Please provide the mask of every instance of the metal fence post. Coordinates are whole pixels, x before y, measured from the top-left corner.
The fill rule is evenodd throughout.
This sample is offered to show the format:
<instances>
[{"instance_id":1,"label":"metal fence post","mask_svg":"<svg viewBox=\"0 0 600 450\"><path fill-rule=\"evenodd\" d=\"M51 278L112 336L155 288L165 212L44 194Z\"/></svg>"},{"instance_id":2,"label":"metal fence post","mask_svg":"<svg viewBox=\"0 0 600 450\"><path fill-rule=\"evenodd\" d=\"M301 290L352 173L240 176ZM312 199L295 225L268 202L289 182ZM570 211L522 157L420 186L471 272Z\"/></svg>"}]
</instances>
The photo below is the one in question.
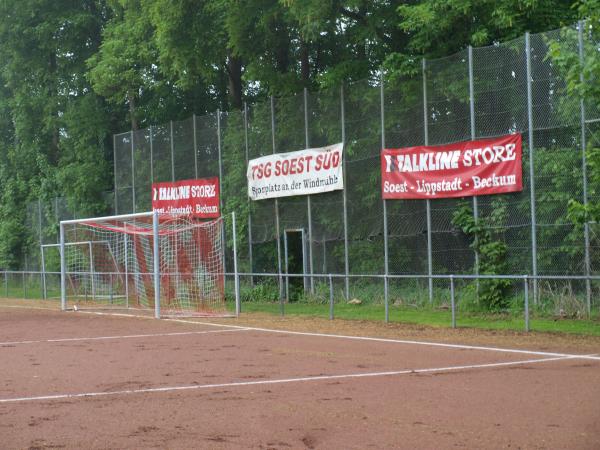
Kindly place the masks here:
<instances>
[{"instance_id":1,"label":"metal fence post","mask_svg":"<svg viewBox=\"0 0 600 450\"><path fill-rule=\"evenodd\" d=\"M528 276L526 275L522 278L524 278L524 313L525 327L525 331L528 332L530 331L529 320L529 295Z\"/></svg>"},{"instance_id":2,"label":"metal fence post","mask_svg":"<svg viewBox=\"0 0 600 450\"><path fill-rule=\"evenodd\" d=\"M286 275L285 282L285 297L288 302L290 300L289 283L290 282L289 271L288 245L287 234L284 229L283 238L284 248L283 257L283 261L284 271Z\"/></svg>"},{"instance_id":3,"label":"metal fence post","mask_svg":"<svg viewBox=\"0 0 600 450\"><path fill-rule=\"evenodd\" d=\"M221 133L221 112L218 108L217 113L217 138L218 160L219 183L220 199L220 207L222 211L223 203L222 199L223 195L222 190L223 166L222 150Z\"/></svg>"},{"instance_id":4,"label":"metal fence post","mask_svg":"<svg viewBox=\"0 0 600 450\"><path fill-rule=\"evenodd\" d=\"M329 320L333 320L334 318L334 292L332 275L330 273L329 276Z\"/></svg>"},{"instance_id":5,"label":"metal fence post","mask_svg":"<svg viewBox=\"0 0 600 450\"><path fill-rule=\"evenodd\" d=\"M254 287L253 264L253 256L252 233L252 223L251 204L251 200L247 195L248 209L247 225L248 231L248 251L250 278L250 285ZM244 132L245 150L245 154L246 166L248 166L249 158L249 152L248 129L248 113L247 104L248 103L244 102Z\"/></svg>"},{"instance_id":6,"label":"metal fence post","mask_svg":"<svg viewBox=\"0 0 600 450\"><path fill-rule=\"evenodd\" d=\"M136 213L136 207L135 184L135 167L134 134L133 129L130 133L131 147L131 166L132 186L131 185L132 192L132 211L130 212Z\"/></svg>"},{"instance_id":7,"label":"metal fence post","mask_svg":"<svg viewBox=\"0 0 600 450\"><path fill-rule=\"evenodd\" d=\"M474 84L473 69L473 47L469 45L468 50L468 64L469 86L470 119L471 140L476 140L475 113ZM473 196L472 200L473 208L473 212L475 223L477 224L479 217L478 204L478 200L477 196ZM477 250L475 250L475 274L479 275L479 254ZM477 277L476 282L476 292L479 293L479 280ZM475 246L477 246L477 237L475 237Z\"/></svg>"},{"instance_id":8,"label":"metal fence post","mask_svg":"<svg viewBox=\"0 0 600 450\"><path fill-rule=\"evenodd\" d=\"M586 134L586 117L585 102L583 96L580 100L580 116L582 159L583 195L583 202L584 206L588 207L587 165L587 157L586 153L587 149ZM584 266L585 276L589 277L591 273L590 247L589 223L586 219L584 226ZM579 80L582 85L585 81L583 73L583 68L585 63L584 56L583 29L584 25L584 21L578 21L578 40L580 68ZM589 278L585 279L586 288L586 305L588 318L591 313L591 282Z\"/></svg>"},{"instance_id":9,"label":"metal fence post","mask_svg":"<svg viewBox=\"0 0 600 450\"><path fill-rule=\"evenodd\" d=\"M113 298L113 288L114 290L113 281L113 273L110 273L109 276L109 298L110 304L113 304L114 299Z\"/></svg>"},{"instance_id":10,"label":"metal fence post","mask_svg":"<svg viewBox=\"0 0 600 450\"><path fill-rule=\"evenodd\" d=\"M525 33L526 47L526 63L527 85L527 102L528 122L529 156L530 196L531 224L532 266L532 276L537 277L538 272L537 269L537 244L535 188L534 152L533 119L532 102L532 80L531 57L531 53L530 32ZM537 278L534 278L533 281L533 299L535 305L538 299L537 284Z\"/></svg>"},{"instance_id":11,"label":"metal fence post","mask_svg":"<svg viewBox=\"0 0 600 450\"><path fill-rule=\"evenodd\" d=\"M196 117L195 112L192 116L193 124L193 141L194 161L195 177L197 180L198 176L198 157L197 136L197 132Z\"/></svg>"},{"instance_id":12,"label":"metal fence post","mask_svg":"<svg viewBox=\"0 0 600 450\"><path fill-rule=\"evenodd\" d=\"M450 275L450 284L451 306L451 320L452 328L456 328L456 317L455 296L455 292L454 275Z\"/></svg>"},{"instance_id":13,"label":"metal fence post","mask_svg":"<svg viewBox=\"0 0 600 450\"><path fill-rule=\"evenodd\" d=\"M432 271L433 273L432 264L432 234L431 207L430 200L426 198L426 211L427 233L427 249L428 257L427 255L428 269L428 290L430 303L433 303L433 286ZM428 124L427 86L426 67L426 60L425 57L422 61L422 72L423 94L423 105L424 127L424 142L426 146L429 145Z\"/></svg>"},{"instance_id":14,"label":"metal fence post","mask_svg":"<svg viewBox=\"0 0 600 450\"><path fill-rule=\"evenodd\" d=\"M89 249L89 253L90 259L89 263L90 277L91 290L92 300L95 300L96 293L95 290L95 278L94 273L93 254L93 250L92 243L90 240L88 244Z\"/></svg>"},{"instance_id":15,"label":"metal fence post","mask_svg":"<svg viewBox=\"0 0 600 450\"><path fill-rule=\"evenodd\" d=\"M42 297L43 299L47 299L47 290L46 277L45 258L45 254L44 247L40 246L41 259L42 281Z\"/></svg>"},{"instance_id":16,"label":"metal fence post","mask_svg":"<svg viewBox=\"0 0 600 450\"><path fill-rule=\"evenodd\" d=\"M152 223L153 227L153 266L154 286L155 318L160 319L161 314L160 307L160 262L159 231L159 216L157 211L155 210L152 217L153 219Z\"/></svg>"},{"instance_id":17,"label":"metal fence post","mask_svg":"<svg viewBox=\"0 0 600 450\"><path fill-rule=\"evenodd\" d=\"M45 268L44 253L43 243L42 226L42 208L41 201L42 200L38 199L38 213L39 235L40 246L41 270L42 296L43 300L47 298L46 272Z\"/></svg>"},{"instance_id":18,"label":"metal fence post","mask_svg":"<svg viewBox=\"0 0 600 450\"><path fill-rule=\"evenodd\" d=\"M384 198L382 201L383 207L383 223L384 245L384 294L385 316L385 323L389 322L389 288L388 284L389 266L388 237L387 205L385 198ZM381 150L385 150L385 118L384 95L384 74L381 70L380 77L380 108L381 130Z\"/></svg>"},{"instance_id":19,"label":"metal fence post","mask_svg":"<svg viewBox=\"0 0 600 450\"><path fill-rule=\"evenodd\" d=\"M116 133L113 136L113 169L114 175L113 173L114 185L114 202L115 214L118 214L118 194L117 171L117 158L116 137Z\"/></svg>"},{"instance_id":20,"label":"metal fence post","mask_svg":"<svg viewBox=\"0 0 600 450\"><path fill-rule=\"evenodd\" d=\"M223 155L222 151L221 130L221 112L218 108L217 113L217 137L218 159L219 183L219 207L222 215L223 213L223 181L222 183L223 175ZM226 232L225 227L222 227L223 257L223 269L225 273L227 272L226 267L226 249L227 245L226 236ZM224 286L226 285L226 281L227 277L224 275Z\"/></svg>"},{"instance_id":21,"label":"metal fence post","mask_svg":"<svg viewBox=\"0 0 600 450\"><path fill-rule=\"evenodd\" d=\"M154 172L153 151L153 130L152 126L149 126L149 134L150 154L150 172L151 184L154 183Z\"/></svg>"},{"instance_id":22,"label":"metal fence post","mask_svg":"<svg viewBox=\"0 0 600 450\"><path fill-rule=\"evenodd\" d=\"M8 275L6 271L4 271L4 285L5 297L9 298L8 297Z\"/></svg>"},{"instance_id":23,"label":"metal fence post","mask_svg":"<svg viewBox=\"0 0 600 450\"><path fill-rule=\"evenodd\" d=\"M313 266L313 244L312 221L311 195L307 195L307 218L308 222L309 260L310 288L311 294L314 294L314 279L313 275L314 271ZM308 149L310 144L309 141L308 109L308 92L306 86L303 91L304 101L304 114L305 136L305 148Z\"/></svg>"},{"instance_id":24,"label":"metal fence post","mask_svg":"<svg viewBox=\"0 0 600 450\"><path fill-rule=\"evenodd\" d=\"M63 312L66 308L66 265L65 244L64 225L61 221L59 230L60 248L60 255L61 277L61 309Z\"/></svg>"},{"instance_id":25,"label":"metal fence post","mask_svg":"<svg viewBox=\"0 0 600 450\"><path fill-rule=\"evenodd\" d=\"M236 219L235 212L232 212L232 228L233 250L234 281L235 301L235 310L236 316L239 316L241 309L240 297L239 286L239 275L237 261L237 242Z\"/></svg>"},{"instance_id":26,"label":"metal fence post","mask_svg":"<svg viewBox=\"0 0 600 450\"><path fill-rule=\"evenodd\" d=\"M347 199L347 192L348 188L347 179L347 151L345 148L346 141L345 128L345 108L344 85L342 82L340 90L341 118L341 126L342 140L344 155L342 162L344 188L342 192L343 200L343 220L344 242L344 270L345 276L344 280L345 290L345 296L346 300L350 300L349 283L349 271L348 238L348 222Z\"/></svg>"},{"instance_id":27,"label":"metal fence post","mask_svg":"<svg viewBox=\"0 0 600 450\"><path fill-rule=\"evenodd\" d=\"M278 204L278 200L276 197L274 200L276 229L276 243L278 263L278 273L279 287L280 305L281 315L284 316L283 293L282 266L281 252L279 212ZM273 154L276 154L275 126L274 97L270 96L271 118L272 144Z\"/></svg>"},{"instance_id":28,"label":"metal fence post","mask_svg":"<svg viewBox=\"0 0 600 450\"><path fill-rule=\"evenodd\" d=\"M170 123L170 148L171 170L171 181L174 182L175 180L175 168L174 147L174 137L173 122L172 120L168 123Z\"/></svg>"}]
</instances>

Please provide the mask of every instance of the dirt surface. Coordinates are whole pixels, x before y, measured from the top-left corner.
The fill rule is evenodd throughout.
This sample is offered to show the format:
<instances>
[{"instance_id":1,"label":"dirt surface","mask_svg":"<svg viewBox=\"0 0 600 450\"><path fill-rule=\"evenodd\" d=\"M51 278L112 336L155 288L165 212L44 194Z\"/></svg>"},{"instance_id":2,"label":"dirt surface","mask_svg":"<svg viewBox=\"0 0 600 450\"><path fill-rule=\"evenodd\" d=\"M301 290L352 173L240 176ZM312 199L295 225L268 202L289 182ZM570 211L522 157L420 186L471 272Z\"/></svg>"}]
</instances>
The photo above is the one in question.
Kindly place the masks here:
<instances>
[{"instance_id":1,"label":"dirt surface","mask_svg":"<svg viewBox=\"0 0 600 450\"><path fill-rule=\"evenodd\" d=\"M0 306L0 448L254 448L258 449L471 448L600 448L600 359L539 354L545 352L591 355L600 353L600 339L590 337L442 329L379 323L254 315L233 319L176 321L16 307ZM399 342L410 340L539 351L522 353ZM315 335L319 333L388 339L352 339ZM302 332L307 334L270 332L246 327Z\"/></svg>"}]
</instances>

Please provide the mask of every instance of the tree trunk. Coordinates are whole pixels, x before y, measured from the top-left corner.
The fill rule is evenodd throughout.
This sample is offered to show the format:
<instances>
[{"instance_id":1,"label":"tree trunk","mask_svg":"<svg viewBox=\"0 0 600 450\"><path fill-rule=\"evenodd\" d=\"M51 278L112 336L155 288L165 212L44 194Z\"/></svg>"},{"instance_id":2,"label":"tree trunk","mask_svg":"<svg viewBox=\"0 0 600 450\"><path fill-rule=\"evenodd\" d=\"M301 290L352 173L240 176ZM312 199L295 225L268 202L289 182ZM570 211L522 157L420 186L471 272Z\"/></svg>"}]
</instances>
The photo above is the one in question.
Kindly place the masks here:
<instances>
[{"instance_id":1,"label":"tree trunk","mask_svg":"<svg viewBox=\"0 0 600 450\"><path fill-rule=\"evenodd\" d=\"M301 43L300 53L301 73L301 79L304 85L304 86L308 87L310 78L310 68L309 53L308 44L302 40Z\"/></svg>"},{"instance_id":2,"label":"tree trunk","mask_svg":"<svg viewBox=\"0 0 600 450\"><path fill-rule=\"evenodd\" d=\"M240 57L232 56L230 52L226 65L228 77L228 94L230 106L235 109L242 109L242 62Z\"/></svg>"},{"instance_id":3,"label":"tree trunk","mask_svg":"<svg viewBox=\"0 0 600 450\"><path fill-rule=\"evenodd\" d=\"M276 70L280 73L287 73L289 69L290 61L289 56L290 48L289 33L285 30L281 30L278 34L277 38L277 42L275 43L274 56L275 54Z\"/></svg>"},{"instance_id":4,"label":"tree trunk","mask_svg":"<svg viewBox=\"0 0 600 450\"><path fill-rule=\"evenodd\" d=\"M136 115L136 109L135 98L129 91L127 94L127 98L129 106L129 112L131 124L131 130L136 131L139 129L139 124Z\"/></svg>"},{"instance_id":5,"label":"tree trunk","mask_svg":"<svg viewBox=\"0 0 600 450\"><path fill-rule=\"evenodd\" d=\"M51 114L53 123L51 135L51 141L48 153L48 161L53 165L58 163L59 157L59 143L60 137L58 123L59 118L57 100L58 91L56 78L57 66L57 59L56 54L53 50L50 54L48 63L49 67L49 72L51 75L49 84L48 97L49 101L53 103Z\"/></svg>"}]
</instances>

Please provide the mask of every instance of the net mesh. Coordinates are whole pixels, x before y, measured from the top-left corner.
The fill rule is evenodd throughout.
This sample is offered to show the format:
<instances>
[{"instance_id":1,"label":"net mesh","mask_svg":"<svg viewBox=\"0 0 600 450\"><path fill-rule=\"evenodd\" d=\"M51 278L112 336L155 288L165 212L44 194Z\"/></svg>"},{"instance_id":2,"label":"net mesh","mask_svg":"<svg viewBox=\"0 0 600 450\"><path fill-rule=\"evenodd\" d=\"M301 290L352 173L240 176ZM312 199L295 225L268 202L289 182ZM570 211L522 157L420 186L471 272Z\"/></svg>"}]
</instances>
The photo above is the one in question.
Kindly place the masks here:
<instances>
[{"instance_id":1,"label":"net mesh","mask_svg":"<svg viewBox=\"0 0 600 450\"><path fill-rule=\"evenodd\" d=\"M152 227L152 216L125 219L103 218L65 224L65 251L67 299L68 306L89 307L107 307L153 309L155 305L154 270L154 237ZM189 216L161 216L159 220L160 294L160 310L167 315L222 315L226 313L224 289L223 248L222 235L223 219L202 222Z\"/></svg>"}]
</instances>

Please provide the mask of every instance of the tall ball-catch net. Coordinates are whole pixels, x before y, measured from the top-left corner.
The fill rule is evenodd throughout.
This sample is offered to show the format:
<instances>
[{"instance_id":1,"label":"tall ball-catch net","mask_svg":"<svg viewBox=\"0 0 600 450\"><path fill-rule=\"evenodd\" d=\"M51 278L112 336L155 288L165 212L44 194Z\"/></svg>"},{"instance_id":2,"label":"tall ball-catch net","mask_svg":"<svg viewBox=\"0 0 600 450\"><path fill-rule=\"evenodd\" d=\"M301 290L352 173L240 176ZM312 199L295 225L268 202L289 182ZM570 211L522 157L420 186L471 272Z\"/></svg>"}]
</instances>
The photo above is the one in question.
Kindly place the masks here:
<instances>
[{"instance_id":1,"label":"tall ball-catch net","mask_svg":"<svg viewBox=\"0 0 600 450\"><path fill-rule=\"evenodd\" d=\"M63 224L66 301L66 307L155 309L155 283L153 215L149 214L88 219L80 221L69 221ZM227 315L224 292L223 219L201 221L189 216L161 216L158 221L160 300L160 311L166 315Z\"/></svg>"}]
</instances>

